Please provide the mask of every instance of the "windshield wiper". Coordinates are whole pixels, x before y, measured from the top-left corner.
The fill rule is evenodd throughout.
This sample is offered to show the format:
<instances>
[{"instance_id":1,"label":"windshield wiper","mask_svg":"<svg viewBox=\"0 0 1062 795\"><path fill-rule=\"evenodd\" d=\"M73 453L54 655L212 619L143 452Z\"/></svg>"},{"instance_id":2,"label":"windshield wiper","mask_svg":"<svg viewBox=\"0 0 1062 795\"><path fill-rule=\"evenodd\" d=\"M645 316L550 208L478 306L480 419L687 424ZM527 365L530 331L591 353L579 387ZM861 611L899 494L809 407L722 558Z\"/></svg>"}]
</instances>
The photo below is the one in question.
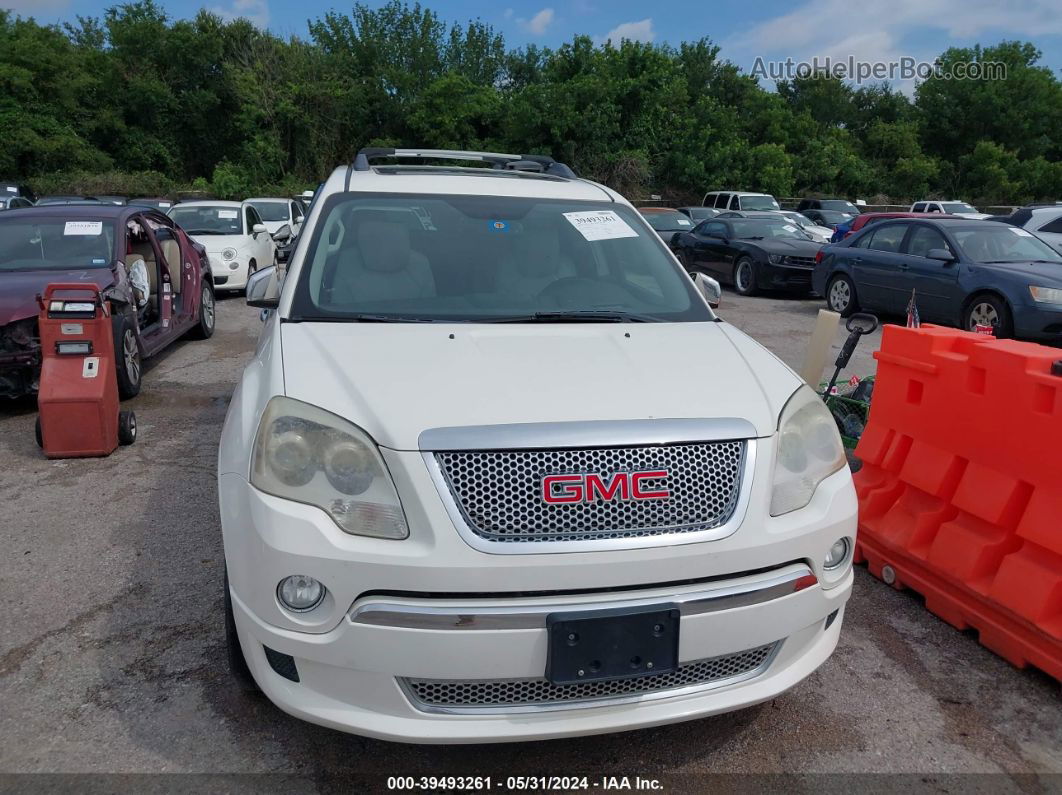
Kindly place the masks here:
<instances>
[{"instance_id":1,"label":"windshield wiper","mask_svg":"<svg viewBox=\"0 0 1062 795\"><path fill-rule=\"evenodd\" d=\"M567 312L561 311L537 312L526 315L499 317L485 317L477 322L502 323L554 323L577 322L664 322L660 319L649 315L609 310L579 310Z\"/></svg>"},{"instance_id":2,"label":"windshield wiper","mask_svg":"<svg viewBox=\"0 0 1062 795\"><path fill-rule=\"evenodd\" d=\"M444 322L433 318L413 317L409 316L356 313L331 316L299 315L288 319L292 322L368 322L391 323L421 323Z\"/></svg>"},{"instance_id":3,"label":"windshield wiper","mask_svg":"<svg viewBox=\"0 0 1062 795\"><path fill-rule=\"evenodd\" d=\"M185 230L187 234L194 235L221 235L227 233L219 232L214 230L202 229L193 229L191 230Z\"/></svg>"}]
</instances>

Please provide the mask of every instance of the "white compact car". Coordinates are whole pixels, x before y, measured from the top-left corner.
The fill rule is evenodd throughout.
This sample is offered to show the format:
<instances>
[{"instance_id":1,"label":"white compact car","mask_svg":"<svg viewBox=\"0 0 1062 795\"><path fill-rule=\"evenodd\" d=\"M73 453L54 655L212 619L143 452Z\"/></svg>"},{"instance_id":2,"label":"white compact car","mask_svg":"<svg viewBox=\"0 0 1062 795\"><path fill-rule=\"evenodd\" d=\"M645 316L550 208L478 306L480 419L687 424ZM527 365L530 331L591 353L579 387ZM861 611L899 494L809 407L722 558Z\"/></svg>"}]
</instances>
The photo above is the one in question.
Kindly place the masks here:
<instances>
[{"instance_id":1,"label":"white compact car","mask_svg":"<svg viewBox=\"0 0 1062 795\"><path fill-rule=\"evenodd\" d=\"M303 221L304 211L301 202L294 199L274 198L252 198L245 201L257 210L270 235L275 235L287 225L291 231L291 235L295 236L300 232Z\"/></svg>"},{"instance_id":2,"label":"white compact car","mask_svg":"<svg viewBox=\"0 0 1062 795\"><path fill-rule=\"evenodd\" d=\"M246 288L249 275L260 269L276 264L276 246L258 211L249 202L215 201L182 201L170 209L167 214L194 239L206 248L211 263L216 291L238 290Z\"/></svg>"},{"instance_id":3,"label":"white compact car","mask_svg":"<svg viewBox=\"0 0 1062 795\"><path fill-rule=\"evenodd\" d=\"M818 396L770 352L713 313L719 285L690 277L626 199L547 158L486 153L369 149L331 175L309 213L282 283L272 268L251 276L247 302L268 310L259 345L232 398L219 446L218 486L226 565L226 624L232 670L244 687L259 687L280 709L305 720L357 734L408 742L485 742L553 738L633 729L723 713L770 699L799 683L831 656L851 589L857 502L835 423ZM446 161L484 161L490 168L431 165Z\"/></svg>"}]
</instances>

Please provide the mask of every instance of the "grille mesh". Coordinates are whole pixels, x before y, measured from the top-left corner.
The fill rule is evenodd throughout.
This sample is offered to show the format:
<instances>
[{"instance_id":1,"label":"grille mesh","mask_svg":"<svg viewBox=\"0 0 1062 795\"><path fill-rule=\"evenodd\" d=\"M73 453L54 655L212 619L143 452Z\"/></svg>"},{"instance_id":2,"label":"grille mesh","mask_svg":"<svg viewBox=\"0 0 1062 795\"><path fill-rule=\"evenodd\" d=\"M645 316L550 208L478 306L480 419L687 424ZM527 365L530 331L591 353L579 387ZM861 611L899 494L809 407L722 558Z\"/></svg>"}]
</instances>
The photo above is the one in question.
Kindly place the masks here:
<instances>
[{"instance_id":1,"label":"grille mesh","mask_svg":"<svg viewBox=\"0 0 1062 795\"><path fill-rule=\"evenodd\" d=\"M735 509L740 488L746 443L741 440L644 447L506 451L442 452L435 455L461 514L473 532L486 539L505 542L562 541L634 537L708 530L726 523ZM600 501L548 505L542 498L542 477L552 474L596 474L606 479L619 472L651 471L665 468L669 474L665 485L671 495L665 499Z\"/></svg>"},{"instance_id":2,"label":"grille mesh","mask_svg":"<svg viewBox=\"0 0 1062 795\"><path fill-rule=\"evenodd\" d=\"M753 672L765 665L778 643L773 643L734 654L687 663L672 672L627 679L556 685L544 679L496 680L433 680L401 679L414 698L415 706L442 708L484 708L529 706L571 703L638 695L717 682Z\"/></svg>"}]
</instances>

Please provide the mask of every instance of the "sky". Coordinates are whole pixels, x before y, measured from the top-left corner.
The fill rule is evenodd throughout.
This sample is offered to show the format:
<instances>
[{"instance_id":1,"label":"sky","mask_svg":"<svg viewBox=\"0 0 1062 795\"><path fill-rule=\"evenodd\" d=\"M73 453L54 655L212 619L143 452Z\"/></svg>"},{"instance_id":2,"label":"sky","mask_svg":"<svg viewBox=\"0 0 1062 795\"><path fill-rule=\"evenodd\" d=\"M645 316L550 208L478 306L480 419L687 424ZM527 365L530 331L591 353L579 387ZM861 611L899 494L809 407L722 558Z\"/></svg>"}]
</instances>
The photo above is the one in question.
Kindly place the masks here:
<instances>
[{"instance_id":1,"label":"sky","mask_svg":"<svg viewBox=\"0 0 1062 795\"><path fill-rule=\"evenodd\" d=\"M662 5L632 0L494 0L421 0L446 20L461 22L478 18L504 34L508 46L531 44L558 46L578 34L588 34L598 42L623 38L674 44L707 36L721 48L721 55L750 73L760 58L766 61L856 58L865 62L896 61L905 57L928 62L948 47L996 43L1007 38L1033 42L1043 53L1042 64L1050 67L1062 79L1062 5L1059 0L819 0L762 0L742 3L719 0L670 0ZM192 17L201 6L227 17L243 16L279 35L306 35L308 21L332 10L349 12L353 1L319 0L160 0L160 4L175 18ZM98 0L0 0L0 5L45 23L99 15L111 3ZM378 0L367 0L370 6L382 5Z\"/></svg>"}]
</instances>

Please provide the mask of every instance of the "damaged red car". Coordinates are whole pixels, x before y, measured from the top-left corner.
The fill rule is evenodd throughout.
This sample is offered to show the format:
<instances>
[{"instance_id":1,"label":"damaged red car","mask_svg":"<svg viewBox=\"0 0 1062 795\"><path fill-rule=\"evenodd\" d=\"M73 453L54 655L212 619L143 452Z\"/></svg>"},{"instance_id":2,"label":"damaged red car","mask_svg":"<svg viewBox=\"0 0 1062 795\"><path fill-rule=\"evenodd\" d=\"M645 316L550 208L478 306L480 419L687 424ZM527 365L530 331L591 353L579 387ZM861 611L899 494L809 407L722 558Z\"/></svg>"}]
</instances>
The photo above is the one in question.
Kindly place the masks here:
<instances>
[{"instance_id":1,"label":"damaged red car","mask_svg":"<svg viewBox=\"0 0 1062 795\"><path fill-rule=\"evenodd\" d=\"M119 395L124 399L135 395L140 391L143 361L186 334L206 339L214 333L215 305L211 272L205 252L165 215L147 207L101 205L37 206L0 213L0 397L16 398L37 393L41 361L37 298L47 284L82 282L99 286L111 304Z\"/></svg>"}]
</instances>

